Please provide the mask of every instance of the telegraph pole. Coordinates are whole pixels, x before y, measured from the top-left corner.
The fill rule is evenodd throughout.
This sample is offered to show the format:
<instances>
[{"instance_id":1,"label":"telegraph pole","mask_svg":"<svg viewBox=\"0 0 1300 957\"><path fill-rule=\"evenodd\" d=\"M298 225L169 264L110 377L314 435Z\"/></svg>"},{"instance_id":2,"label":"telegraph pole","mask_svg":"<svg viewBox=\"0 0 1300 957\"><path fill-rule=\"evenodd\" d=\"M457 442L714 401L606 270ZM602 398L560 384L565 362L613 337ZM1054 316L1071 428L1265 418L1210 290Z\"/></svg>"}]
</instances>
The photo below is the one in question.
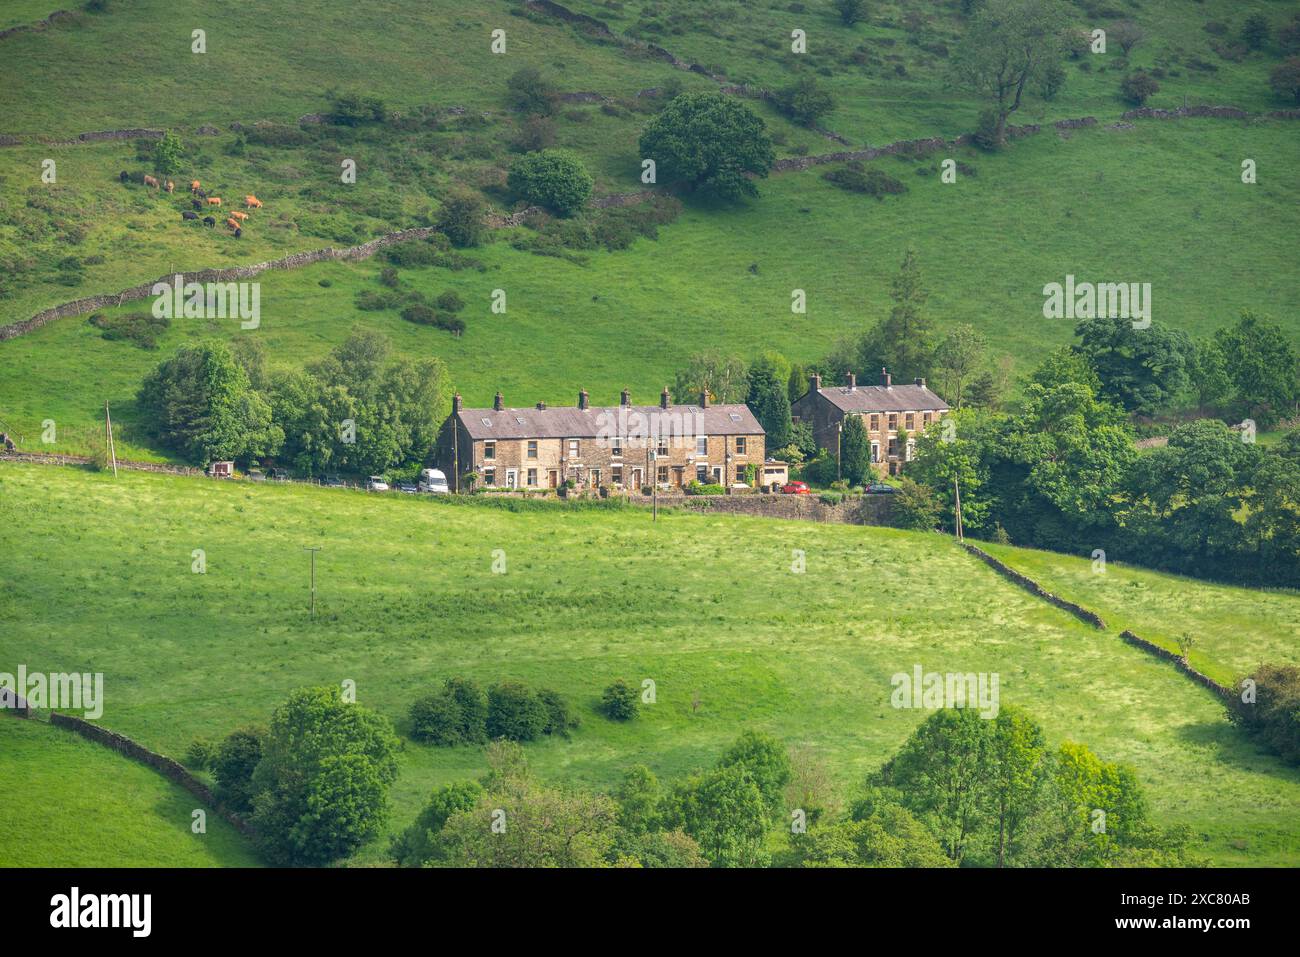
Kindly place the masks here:
<instances>
[{"instance_id":1,"label":"telegraph pole","mask_svg":"<svg viewBox=\"0 0 1300 957\"><path fill-rule=\"evenodd\" d=\"M315 567L316 553L322 549L317 547L304 546L304 550L311 552L311 578L310 593L311 597L310 612L311 617L314 618L315 614L316 595L315 572Z\"/></svg>"},{"instance_id":2,"label":"telegraph pole","mask_svg":"<svg viewBox=\"0 0 1300 957\"><path fill-rule=\"evenodd\" d=\"M959 480L955 476L954 481L955 509L955 525L957 540L959 542L964 542L964 537L961 512L959 485Z\"/></svg>"},{"instance_id":3,"label":"telegraph pole","mask_svg":"<svg viewBox=\"0 0 1300 957\"><path fill-rule=\"evenodd\" d=\"M105 404L106 426L106 449L111 459L114 477L116 478L118 473L115 453L115 449L111 425L111 418L109 412L109 405L107 400Z\"/></svg>"}]
</instances>

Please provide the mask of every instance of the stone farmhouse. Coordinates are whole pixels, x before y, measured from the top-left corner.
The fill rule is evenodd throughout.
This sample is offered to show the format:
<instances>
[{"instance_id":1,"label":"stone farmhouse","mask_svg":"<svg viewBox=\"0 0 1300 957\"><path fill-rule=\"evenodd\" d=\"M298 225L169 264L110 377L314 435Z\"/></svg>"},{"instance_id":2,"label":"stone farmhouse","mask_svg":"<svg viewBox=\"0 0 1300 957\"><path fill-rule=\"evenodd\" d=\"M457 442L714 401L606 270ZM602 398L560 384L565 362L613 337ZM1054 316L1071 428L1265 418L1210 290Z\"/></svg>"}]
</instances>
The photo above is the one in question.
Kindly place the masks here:
<instances>
[{"instance_id":1,"label":"stone farmhouse","mask_svg":"<svg viewBox=\"0 0 1300 957\"><path fill-rule=\"evenodd\" d=\"M848 373L845 386L824 388L819 375L811 375L809 390L792 404L792 419L810 425L817 445L836 457L840 452L840 439L845 420L850 416L860 416L870 438L872 467L880 474L900 474L903 464L912 457L913 437L949 411L948 405L926 386L925 378L916 378L912 384L894 385L890 374L882 367L879 385L857 385L856 374ZM904 447L898 446L900 428L909 436Z\"/></svg>"},{"instance_id":2,"label":"stone farmhouse","mask_svg":"<svg viewBox=\"0 0 1300 957\"><path fill-rule=\"evenodd\" d=\"M437 466L447 474L452 491L467 491L474 487L513 489L555 489L571 480L577 488L639 489L654 482L664 489L682 488L693 481L722 485L749 484L746 471L761 478L765 461L765 431L745 404L712 405L706 393L693 405L674 404L666 387L657 406L632 406L629 391L623 389L619 406L592 407L585 389L579 393L577 406L549 408L543 401L526 408L506 407L499 391L491 408L464 408L459 395L453 396L453 409L438 443Z\"/></svg>"}]
</instances>

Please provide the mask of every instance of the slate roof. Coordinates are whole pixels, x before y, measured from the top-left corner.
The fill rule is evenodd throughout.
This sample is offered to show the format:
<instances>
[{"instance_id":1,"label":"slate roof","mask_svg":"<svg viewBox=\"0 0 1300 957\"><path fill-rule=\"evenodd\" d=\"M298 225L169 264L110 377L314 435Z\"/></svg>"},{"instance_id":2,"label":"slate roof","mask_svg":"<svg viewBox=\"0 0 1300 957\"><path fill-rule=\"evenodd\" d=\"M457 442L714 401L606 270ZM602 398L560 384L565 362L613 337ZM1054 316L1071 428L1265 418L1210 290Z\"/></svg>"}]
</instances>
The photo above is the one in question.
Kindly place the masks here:
<instances>
[{"instance_id":1,"label":"slate roof","mask_svg":"<svg viewBox=\"0 0 1300 957\"><path fill-rule=\"evenodd\" d=\"M680 421L687 434L726 435L764 435L765 431L745 404L710 405L707 409L695 405L670 405L666 410L656 405L590 407L584 410L575 407L521 408L505 408L499 411L492 408L461 409L456 415L472 440L499 439L595 438L624 431L635 435L657 420L665 430L664 419ZM619 430L620 410L630 425ZM633 413L647 417L639 428Z\"/></svg>"},{"instance_id":2,"label":"slate roof","mask_svg":"<svg viewBox=\"0 0 1300 957\"><path fill-rule=\"evenodd\" d=\"M825 387L818 390L819 394L842 411L848 413L874 412L945 411L949 410L948 404L927 387L913 384L901 384L892 386L868 385L859 385L852 389L847 386Z\"/></svg>"}]
</instances>

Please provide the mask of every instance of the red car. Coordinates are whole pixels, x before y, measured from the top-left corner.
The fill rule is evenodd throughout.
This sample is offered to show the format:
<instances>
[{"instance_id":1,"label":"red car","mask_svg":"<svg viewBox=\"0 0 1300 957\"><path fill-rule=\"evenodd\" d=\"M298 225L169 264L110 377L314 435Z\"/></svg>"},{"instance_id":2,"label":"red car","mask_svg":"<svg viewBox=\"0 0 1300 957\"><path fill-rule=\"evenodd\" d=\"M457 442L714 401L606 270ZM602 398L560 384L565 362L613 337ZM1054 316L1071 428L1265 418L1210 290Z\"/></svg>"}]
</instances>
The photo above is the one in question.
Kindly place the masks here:
<instances>
[{"instance_id":1,"label":"red car","mask_svg":"<svg viewBox=\"0 0 1300 957\"><path fill-rule=\"evenodd\" d=\"M783 486L781 490L783 494L811 494L811 490L807 484L801 481L794 481Z\"/></svg>"}]
</instances>

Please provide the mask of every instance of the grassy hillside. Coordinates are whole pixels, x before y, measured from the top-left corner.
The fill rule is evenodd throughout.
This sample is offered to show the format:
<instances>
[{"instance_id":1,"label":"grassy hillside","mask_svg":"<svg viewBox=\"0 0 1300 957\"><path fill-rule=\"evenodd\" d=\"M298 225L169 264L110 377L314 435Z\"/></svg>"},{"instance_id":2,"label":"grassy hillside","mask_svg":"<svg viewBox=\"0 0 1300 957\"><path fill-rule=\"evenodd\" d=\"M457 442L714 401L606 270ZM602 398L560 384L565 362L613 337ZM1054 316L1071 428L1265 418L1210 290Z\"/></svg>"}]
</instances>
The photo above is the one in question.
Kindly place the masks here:
<instances>
[{"instance_id":1,"label":"grassy hillside","mask_svg":"<svg viewBox=\"0 0 1300 957\"><path fill-rule=\"evenodd\" d=\"M1127 629L1170 650L1178 651L1178 638L1187 633L1195 642L1189 658L1192 665L1225 685L1260 663L1300 664L1300 595L1287 591L1267 591L1228 586L1136 568L1111 559L1106 562L1104 572L1094 572L1092 561L1051 552L980 543L981 548L1042 584L1045 588L1097 612L1115 633Z\"/></svg>"},{"instance_id":2,"label":"grassy hillside","mask_svg":"<svg viewBox=\"0 0 1300 957\"><path fill-rule=\"evenodd\" d=\"M0 723L0 776L10 784L0 814L0 867L181 867L256 866L258 862L245 840L215 814L208 813L205 835L191 833L192 811L201 806L190 794L150 769L44 722L19 720L4 716ZM6 667L13 659L13 649L5 649Z\"/></svg>"},{"instance_id":3,"label":"grassy hillside","mask_svg":"<svg viewBox=\"0 0 1300 957\"><path fill-rule=\"evenodd\" d=\"M644 510L510 512L476 502L443 502L296 486L252 486L126 473L118 479L76 470L0 464L0 611L13 626L0 634L0 661L24 660L31 670L96 670L105 673L104 723L166 753L181 754L191 738L262 720L295 686L355 680L360 701L383 712L404 732L411 699L452 674L488 683L510 676L563 692L584 719L572 740L529 744L528 757L545 778L606 787L630 764L644 762L669 781L711 761L745 727L763 729L824 758L844 795L892 753L925 715L889 707L890 676L919 663L929 671L998 671L1003 702L1025 705L1041 720L1052 741L1083 740L1105 759L1133 763L1161 820L1192 825L1199 850L1222 864L1300 864L1300 774L1259 751L1228 726L1214 697L1161 663L1027 595L936 534L669 513L654 525ZM393 830L406 826L434 785L482 772L480 751L435 749L407 742L394 795ZM616 677L657 682L658 703L629 725L613 725L593 710L601 689ZM308 564L302 545L318 545L319 617L306 616ZM793 549L806 552L807 574L790 572ZM206 551L207 574L190 572L195 548ZM505 550L507 572L492 573L493 549ZM381 859L381 844L362 850L359 862Z\"/></svg>"}]
</instances>

